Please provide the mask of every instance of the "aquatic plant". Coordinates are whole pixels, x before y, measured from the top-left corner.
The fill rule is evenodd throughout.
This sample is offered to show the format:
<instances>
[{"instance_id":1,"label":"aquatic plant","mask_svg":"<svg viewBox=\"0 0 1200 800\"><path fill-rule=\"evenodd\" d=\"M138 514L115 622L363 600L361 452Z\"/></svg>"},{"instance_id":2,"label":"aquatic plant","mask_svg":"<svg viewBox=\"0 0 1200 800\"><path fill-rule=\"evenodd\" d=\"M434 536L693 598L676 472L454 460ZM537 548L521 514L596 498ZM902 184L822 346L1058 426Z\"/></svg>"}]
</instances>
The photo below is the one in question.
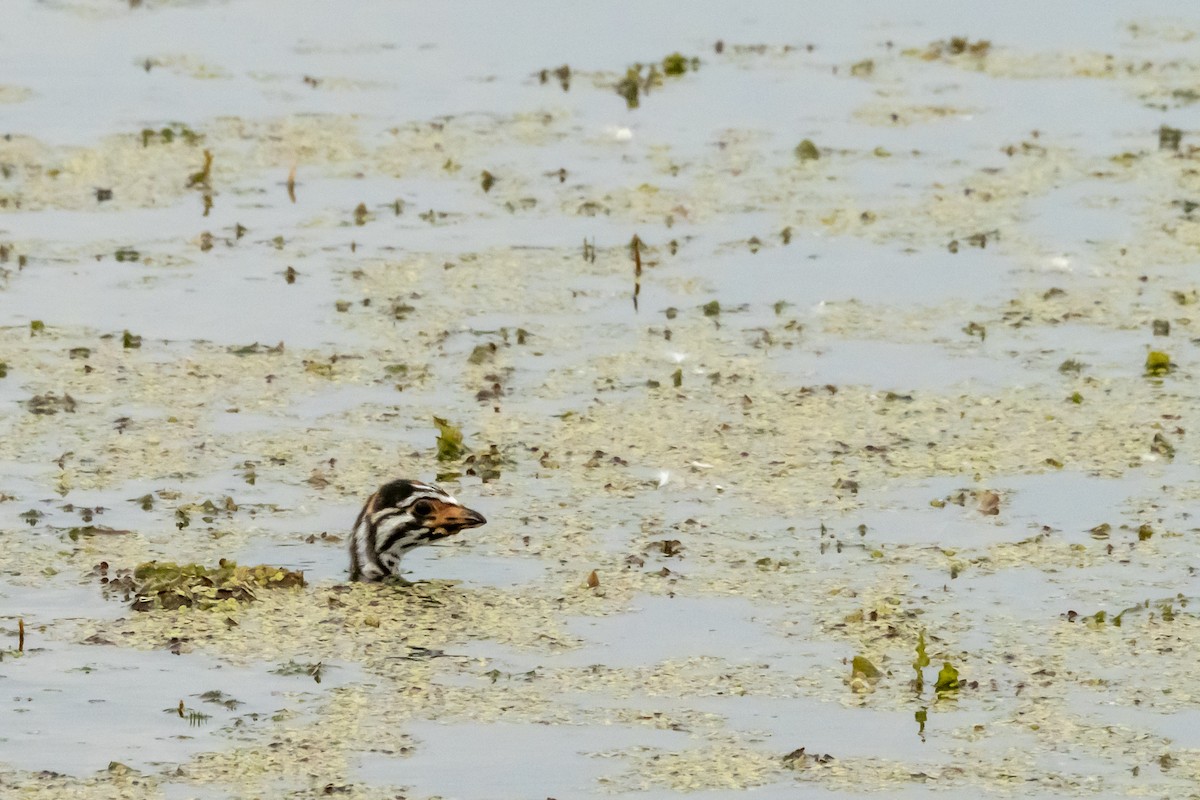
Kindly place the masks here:
<instances>
[{"instance_id":1,"label":"aquatic plant","mask_svg":"<svg viewBox=\"0 0 1200 800\"><path fill-rule=\"evenodd\" d=\"M226 601L248 603L256 599L258 590L300 587L305 585L304 572L266 565L243 567L230 560L221 559L216 567L193 564L151 561L140 564L132 570L117 570L110 575L107 563L100 564L93 572L101 578L107 592L119 591L132 600L131 607L137 611L170 610L184 607L209 610Z\"/></svg>"}]
</instances>

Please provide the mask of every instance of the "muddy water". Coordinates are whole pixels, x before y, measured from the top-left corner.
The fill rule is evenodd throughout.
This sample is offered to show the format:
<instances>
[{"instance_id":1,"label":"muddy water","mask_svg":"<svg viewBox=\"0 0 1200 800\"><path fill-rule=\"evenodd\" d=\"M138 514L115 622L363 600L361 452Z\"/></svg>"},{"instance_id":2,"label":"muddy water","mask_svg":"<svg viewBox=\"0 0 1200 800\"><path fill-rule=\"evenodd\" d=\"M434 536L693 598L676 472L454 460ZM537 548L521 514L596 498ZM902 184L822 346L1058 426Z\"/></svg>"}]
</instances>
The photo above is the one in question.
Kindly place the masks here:
<instances>
[{"instance_id":1,"label":"muddy water","mask_svg":"<svg viewBox=\"0 0 1200 800\"><path fill-rule=\"evenodd\" d=\"M1176 794L1200 777L1194 682L1197 469L1189 442L1200 408L1194 385L1197 293L1195 42L1200 24L1166 3L1008 7L988 17L960 4L867 3L820 10L778 3L637 4L624 8L490 7L357 3L352 13L310 2L62 2L11 9L0 39L0 691L0 789L27 797L515 797L625 795L658 798L923 796L931 787L965 795L1053 797ZM442 481L492 522L405 560L413 587L347 585L344 535L364 496L397 475ZM251 603L138 612L100 577L153 559L213 565L221 558L305 571L305 588L260 591ZM474 460L438 462L434 415L460 426ZM613 89L639 63L637 109ZM1167 353L1170 371L1146 375L1148 352ZM689 58L683 75L662 75L672 52Z\"/></svg>"}]
</instances>

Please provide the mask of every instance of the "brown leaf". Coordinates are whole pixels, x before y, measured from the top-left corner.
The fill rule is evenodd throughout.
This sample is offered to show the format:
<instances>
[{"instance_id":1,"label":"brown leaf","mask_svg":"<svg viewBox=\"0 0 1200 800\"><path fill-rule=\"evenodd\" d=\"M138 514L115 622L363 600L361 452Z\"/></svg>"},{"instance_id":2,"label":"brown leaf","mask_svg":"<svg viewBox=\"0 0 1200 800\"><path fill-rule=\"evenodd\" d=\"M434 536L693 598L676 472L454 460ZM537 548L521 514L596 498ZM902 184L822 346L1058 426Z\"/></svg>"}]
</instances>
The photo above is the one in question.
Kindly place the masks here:
<instances>
[{"instance_id":1,"label":"brown leaf","mask_svg":"<svg viewBox=\"0 0 1200 800\"><path fill-rule=\"evenodd\" d=\"M594 570L588 575L586 583L588 588L596 588L601 584L596 570Z\"/></svg>"}]
</instances>

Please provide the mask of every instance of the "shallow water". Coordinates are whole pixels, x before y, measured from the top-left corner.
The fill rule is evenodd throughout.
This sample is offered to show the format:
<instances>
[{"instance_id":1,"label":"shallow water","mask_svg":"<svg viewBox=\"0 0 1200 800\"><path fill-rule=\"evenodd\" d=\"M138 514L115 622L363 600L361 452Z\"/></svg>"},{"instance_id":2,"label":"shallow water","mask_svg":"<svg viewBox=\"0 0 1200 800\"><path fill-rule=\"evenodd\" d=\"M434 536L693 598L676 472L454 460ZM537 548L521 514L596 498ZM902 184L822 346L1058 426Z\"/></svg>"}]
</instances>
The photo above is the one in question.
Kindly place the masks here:
<instances>
[{"instance_id":1,"label":"shallow water","mask_svg":"<svg viewBox=\"0 0 1200 800\"><path fill-rule=\"evenodd\" d=\"M301 711L316 695L311 680L302 686L295 678L268 674L265 664L255 669L232 667L220 659L200 654L181 656L165 652L141 652L97 644L74 645L55 642L28 651L27 656L6 667L4 687L10 698L2 742L6 762L18 769L34 771L48 770L82 777L108 768L113 760L137 770L153 771L186 761L194 753L228 746L226 740L250 737L254 729L266 726L272 716L286 709ZM327 689L341 677L330 667L335 680L324 682ZM179 702L185 703L184 714L176 713Z\"/></svg>"},{"instance_id":2,"label":"shallow water","mask_svg":"<svg viewBox=\"0 0 1200 800\"><path fill-rule=\"evenodd\" d=\"M870 2L820 10L769 1L577 7L527 1L494 18L482 6L363 2L351 14L315 2L57 2L11 8L0 36L0 363L0 696L0 787L29 797L273 797L318 793L360 797L638 796L650 798L924 796L930 789L985 796L1061 797L1180 793L1200 776L1193 683L1197 476L1187 434L1197 427L1194 147L1195 20L1169 3L1011 5L987 15L971 4ZM411 587L345 585L346 533L363 499L382 481L402 475L443 482L490 524L404 559ZM220 558L304 570L309 585L214 609L136 612L98 578L152 559L214 565ZM613 89L628 69L680 51L700 66L645 88L634 110ZM461 427L473 460L438 463L434 415ZM1149 350L1169 352L1170 375L1144 375ZM244 703L229 709L198 697L213 688ZM1183 131L1178 150L1159 142L1161 124ZM948 663L963 685L934 689ZM991 45L954 53L953 35ZM177 703L210 716L191 726ZM821 157L798 159L805 138ZM879 673L854 674L856 656Z\"/></svg>"}]
</instances>

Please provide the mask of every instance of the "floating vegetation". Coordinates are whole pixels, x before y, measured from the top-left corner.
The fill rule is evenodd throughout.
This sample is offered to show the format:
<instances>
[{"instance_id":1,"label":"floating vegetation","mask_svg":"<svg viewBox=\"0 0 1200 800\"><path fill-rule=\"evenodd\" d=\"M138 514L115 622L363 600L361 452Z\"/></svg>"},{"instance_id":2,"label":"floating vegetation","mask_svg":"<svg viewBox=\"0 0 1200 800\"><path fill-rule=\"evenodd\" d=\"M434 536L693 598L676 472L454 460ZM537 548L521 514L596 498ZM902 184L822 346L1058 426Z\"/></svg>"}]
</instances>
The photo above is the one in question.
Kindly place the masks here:
<instances>
[{"instance_id":1,"label":"floating vegetation","mask_svg":"<svg viewBox=\"0 0 1200 800\"><path fill-rule=\"evenodd\" d=\"M151 144L170 144L179 139L189 145L195 145L204 139L203 135L196 132L183 123L172 123L167 126L157 130L147 128L142 130L140 135L143 147L147 147Z\"/></svg>"},{"instance_id":2,"label":"floating vegetation","mask_svg":"<svg viewBox=\"0 0 1200 800\"><path fill-rule=\"evenodd\" d=\"M1073 610L1066 611L1065 618L1070 623L1082 622L1089 628L1098 629L1108 625L1121 628L1127 615L1132 618L1144 615L1148 621L1154 621L1156 617L1164 622L1174 622L1179 614L1186 612L1189 600L1186 596L1179 594L1170 598L1152 601L1148 599L1112 615L1103 609L1089 615L1083 615ZM1180 605L1180 610L1175 608L1176 603Z\"/></svg>"},{"instance_id":3,"label":"floating vegetation","mask_svg":"<svg viewBox=\"0 0 1200 800\"><path fill-rule=\"evenodd\" d=\"M133 334L129 330L124 330L122 336L122 346L126 349L136 349L141 347L142 343L142 336Z\"/></svg>"},{"instance_id":4,"label":"floating vegetation","mask_svg":"<svg viewBox=\"0 0 1200 800\"><path fill-rule=\"evenodd\" d=\"M303 572L265 565L242 567L231 561L222 558L214 569L203 565L152 561L141 564L131 570L115 570L110 574L108 564L102 563L93 571L105 586L106 594L119 592L132 601L131 607L137 611L170 610L184 607L208 610L228 601L246 603L253 601L258 590L300 587L306 585Z\"/></svg>"},{"instance_id":5,"label":"floating vegetation","mask_svg":"<svg viewBox=\"0 0 1200 800\"><path fill-rule=\"evenodd\" d=\"M958 670L951 665L947 660L939 671L934 688L937 693L940 696L957 692L960 688L961 684Z\"/></svg>"},{"instance_id":6,"label":"floating vegetation","mask_svg":"<svg viewBox=\"0 0 1200 800\"><path fill-rule=\"evenodd\" d=\"M77 404L71 395L65 393L59 396L52 392L36 395L23 403L30 413L38 415L53 415L60 412L75 413Z\"/></svg>"},{"instance_id":7,"label":"floating vegetation","mask_svg":"<svg viewBox=\"0 0 1200 800\"><path fill-rule=\"evenodd\" d=\"M790 752L782 757L782 764L785 768L793 770L800 770L805 768L810 765L824 765L832 763L835 760L833 756L827 753L823 754L806 754L806 747L800 747Z\"/></svg>"},{"instance_id":8,"label":"floating vegetation","mask_svg":"<svg viewBox=\"0 0 1200 800\"><path fill-rule=\"evenodd\" d=\"M1181 209L1184 216L1190 218L1192 213L1198 208L1200 208L1200 202L1189 200L1177 200L1171 201L1171 205L1178 207Z\"/></svg>"},{"instance_id":9,"label":"floating vegetation","mask_svg":"<svg viewBox=\"0 0 1200 800\"><path fill-rule=\"evenodd\" d=\"M1000 239L1000 233L998 229L975 233L966 237L966 241L969 246L976 247L982 249L986 248L988 243L989 239Z\"/></svg>"},{"instance_id":10,"label":"floating vegetation","mask_svg":"<svg viewBox=\"0 0 1200 800\"><path fill-rule=\"evenodd\" d=\"M865 656L857 655L851 661L851 673L848 684L853 693L862 694L871 692L884 674L869 660Z\"/></svg>"},{"instance_id":11,"label":"floating vegetation","mask_svg":"<svg viewBox=\"0 0 1200 800\"><path fill-rule=\"evenodd\" d=\"M219 515L230 516L238 510L238 506L231 497L225 496L219 504L210 499L206 500L201 503L185 503L179 506L175 510L176 527L181 530L190 526L192 515L199 516L204 523L212 524ZM253 472L252 465L248 471Z\"/></svg>"},{"instance_id":12,"label":"floating vegetation","mask_svg":"<svg viewBox=\"0 0 1200 800\"><path fill-rule=\"evenodd\" d=\"M814 142L810 139L805 138L796 147L794 151L797 158L802 162L816 160L820 159L820 153Z\"/></svg>"},{"instance_id":13,"label":"floating vegetation","mask_svg":"<svg viewBox=\"0 0 1200 800\"><path fill-rule=\"evenodd\" d=\"M226 352L236 356L244 357L245 356L265 354L279 354L284 352L284 344L281 340L276 346L269 346L256 342L249 345L241 346L231 346L226 348Z\"/></svg>"},{"instance_id":14,"label":"floating vegetation","mask_svg":"<svg viewBox=\"0 0 1200 800\"><path fill-rule=\"evenodd\" d=\"M972 321L962 328L963 332L970 336L977 336L981 342L986 340L987 330L985 326Z\"/></svg>"},{"instance_id":15,"label":"floating vegetation","mask_svg":"<svg viewBox=\"0 0 1200 800\"><path fill-rule=\"evenodd\" d=\"M198 727L206 723L211 719L211 715L205 713L197 710L185 707L184 701L180 700L177 706L165 709L163 709L164 713L176 714L179 718L188 720L189 727Z\"/></svg>"},{"instance_id":16,"label":"floating vegetation","mask_svg":"<svg viewBox=\"0 0 1200 800\"><path fill-rule=\"evenodd\" d=\"M288 677L301 676L311 677L317 684L321 683L323 670L327 667L322 662L304 663L290 660L269 671L270 673Z\"/></svg>"},{"instance_id":17,"label":"floating vegetation","mask_svg":"<svg viewBox=\"0 0 1200 800\"><path fill-rule=\"evenodd\" d=\"M497 445L492 444L487 451L468 455L464 460L465 474L469 476L478 476L485 484L501 477L502 469L513 466L515 462L503 454Z\"/></svg>"},{"instance_id":18,"label":"floating vegetation","mask_svg":"<svg viewBox=\"0 0 1200 800\"><path fill-rule=\"evenodd\" d=\"M664 74L668 76L675 77L683 75L689 71L697 71L700 65L700 61L698 57L686 57L677 51L665 57L662 61L662 69Z\"/></svg>"},{"instance_id":19,"label":"floating vegetation","mask_svg":"<svg viewBox=\"0 0 1200 800\"><path fill-rule=\"evenodd\" d=\"M321 361L305 360L302 362L305 372L325 378L332 378L334 373L334 368L332 363Z\"/></svg>"},{"instance_id":20,"label":"floating vegetation","mask_svg":"<svg viewBox=\"0 0 1200 800\"><path fill-rule=\"evenodd\" d=\"M873 74L875 67L875 63L873 59L865 59L851 65L850 70L850 74L855 77L868 77Z\"/></svg>"},{"instance_id":21,"label":"floating vegetation","mask_svg":"<svg viewBox=\"0 0 1200 800\"><path fill-rule=\"evenodd\" d=\"M635 234L632 238L630 244L630 249L631 257L634 263L634 286L632 298L633 306L636 313L638 310L639 299L643 266L641 252L643 244L638 235Z\"/></svg>"},{"instance_id":22,"label":"floating vegetation","mask_svg":"<svg viewBox=\"0 0 1200 800\"><path fill-rule=\"evenodd\" d=\"M559 82L561 89L565 92L569 90L572 75L572 71L569 65L564 64L554 69L542 69L539 73L539 80L541 84L547 84L552 76Z\"/></svg>"},{"instance_id":23,"label":"floating vegetation","mask_svg":"<svg viewBox=\"0 0 1200 800\"><path fill-rule=\"evenodd\" d=\"M428 211L418 214L418 218L431 224L434 224L449 217L451 212L436 211L433 209L429 209Z\"/></svg>"},{"instance_id":24,"label":"floating vegetation","mask_svg":"<svg viewBox=\"0 0 1200 800\"><path fill-rule=\"evenodd\" d=\"M1171 361L1169 355L1164 352L1158 351L1150 351L1147 355L1145 362L1145 375L1148 377L1161 377L1170 373L1174 366Z\"/></svg>"},{"instance_id":25,"label":"floating vegetation","mask_svg":"<svg viewBox=\"0 0 1200 800\"><path fill-rule=\"evenodd\" d=\"M476 345L468 356L467 360L469 364L476 365L480 365L492 362L498 349L494 342Z\"/></svg>"},{"instance_id":26,"label":"floating vegetation","mask_svg":"<svg viewBox=\"0 0 1200 800\"><path fill-rule=\"evenodd\" d=\"M1086 365L1078 360L1072 359L1066 359L1058 366L1058 372L1065 375L1078 375L1082 372Z\"/></svg>"},{"instance_id":27,"label":"floating vegetation","mask_svg":"<svg viewBox=\"0 0 1200 800\"><path fill-rule=\"evenodd\" d=\"M644 91L648 90L653 80L651 76L643 79L640 73L640 68L631 67L627 71L625 76L615 84L615 90L625 101L629 109L639 108L640 103L640 94Z\"/></svg>"},{"instance_id":28,"label":"floating vegetation","mask_svg":"<svg viewBox=\"0 0 1200 800\"><path fill-rule=\"evenodd\" d=\"M213 153L207 149L203 151L203 165L200 170L190 175L187 184L189 188L196 188L211 189L211 175L213 160Z\"/></svg>"},{"instance_id":29,"label":"floating vegetation","mask_svg":"<svg viewBox=\"0 0 1200 800\"><path fill-rule=\"evenodd\" d=\"M1175 456L1175 448L1160 431L1154 434L1151 445L1151 452L1168 460L1172 460Z\"/></svg>"},{"instance_id":30,"label":"floating vegetation","mask_svg":"<svg viewBox=\"0 0 1200 800\"><path fill-rule=\"evenodd\" d=\"M933 60L963 56L979 59L984 58L989 52L992 45L989 40L977 40L973 42L968 37L953 37L948 40L940 40L932 43L923 51L915 50L905 51L905 55L915 56L925 60Z\"/></svg>"},{"instance_id":31,"label":"floating vegetation","mask_svg":"<svg viewBox=\"0 0 1200 800\"><path fill-rule=\"evenodd\" d=\"M126 262L130 261L135 262L140 260L140 253L136 250L132 248L118 248L114 254L115 260L119 262Z\"/></svg>"},{"instance_id":32,"label":"floating vegetation","mask_svg":"<svg viewBox=\"0 0 1200 800\"><path fill-rule=\"evenodd\" d=\"M640 107L641 97L650 93L653 88L663 85L663 76L679 77L690 71L698 70L700 62L696 57L689 58L677 53L673 53L663 59L661 63L648 65L636 64L627 69L625 75L614 86L616 93L625 99L628 108L632 109Z\"/></svg>"},{"instance_id":33,"label":"floating vegetation","mask_svg":"<svg viewBox=\"0 0 1200 800\"><path fill-rule=\"evenodd\" d=\"M73 541L77 541L82 538L89 538L99 536L113 536L130 534L132 531L125 529L117 529L101 525L87 525L69 528L67 532L68 538Z\"/></svg>"},{"instance_id":34,"label":"floating vegetation","mask_svg":"<svg viewBox=\"0 0 1200 800\"><path fill-rule=\"evenodd\" d=\"M1160 150L1164 150L1179 151L1182 137L1182 130L1162 124L1158 131L1158 145Z\"/></svg>"},{"instance_id":35,"label":"floating vegetation","mask_svg":"<svg viewBox=\"0 0 1200 800\"><path fill-rule=\"evenodd\" d=\"M45 329L45 323L41 320L32 320L30 323L30 330L31 336L35 334L42 333Z\"/></svg>"},{"instance_id":36,"label":"floating vegetation","mask_svg":"<svg viewBox=\"0 0 1200 800\"><path fill-rule=\"evenodd\" d=\"M999 239L1000 235L999 229L990 231L980 232L965 237L963 241L969 246L985 249L989 241L995 239ZM947 244L947 249L952 253L957 253L960 248L960 240L954 239Z\"/></svg>"},{"instance_id":37,"label":"floating vegetation","mask_svg":"<svg viewBox=\"0 0 1200 800\"><path fill-rule=\"evenodd\" d=\"M480 181L482 190L487 194L496 182L495 176L487 170L481 172Z\"/></svg>"},{"instance_id":38,"label":"floating vegetation","mask_svg":"<svg viewBox=\"0 0 1200 800\"><path fill-rule=\"evenodd\" d=\"M231 710L235 710L244 703L233 698L220 690L210 690L194 696L199 698L203 702L219 705Z\"/></svg>"},{"instance_id":39,"label":"floating vegetation","mask_svg":"<svg viewBox=\"0 0 1200 800\"><path fill-rule=\"evenodd\" d=\"M437 459L441 462L456 462L463 457L467 450L463 440L461 429L451 424L448 420L435 416L433 421L438 430L437 443Z\"/></svg>"},{"instance_id":40,"label":"floating vegetation","mask_svg":"<svg viewBox=\"0 0 1200 800\"><path fill-rule=\"evenodd\" d=\"M416 307L410 304L404 299L396 298L391 301L389 308L392 318L399 321L405 320L412 312L416 311Z\"/></svg>"}]
</instances>

